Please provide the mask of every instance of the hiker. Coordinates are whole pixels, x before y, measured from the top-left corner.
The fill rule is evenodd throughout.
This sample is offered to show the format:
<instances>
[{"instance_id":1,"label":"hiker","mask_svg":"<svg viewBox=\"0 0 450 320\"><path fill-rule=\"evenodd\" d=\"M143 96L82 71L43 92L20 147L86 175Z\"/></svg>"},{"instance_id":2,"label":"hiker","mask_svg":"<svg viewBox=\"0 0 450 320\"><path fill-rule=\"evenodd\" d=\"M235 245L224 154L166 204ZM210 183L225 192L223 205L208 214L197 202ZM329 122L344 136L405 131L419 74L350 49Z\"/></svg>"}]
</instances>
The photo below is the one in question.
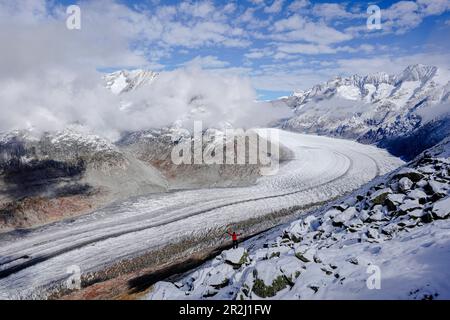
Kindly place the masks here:
<instances>
[{"instance_id":1,"label":"hiker","mask_svg":"<svg viewBox=\"0 0 450 320\"><path fill-rule=\"evenodd\" d=\"M238 234L234 231L231 233L228 229L227 234L230 235L232 237L233 245L233 249L237 249L238 247L238 236L241 236L241 234Z\"/></svg>"}]
</instances>

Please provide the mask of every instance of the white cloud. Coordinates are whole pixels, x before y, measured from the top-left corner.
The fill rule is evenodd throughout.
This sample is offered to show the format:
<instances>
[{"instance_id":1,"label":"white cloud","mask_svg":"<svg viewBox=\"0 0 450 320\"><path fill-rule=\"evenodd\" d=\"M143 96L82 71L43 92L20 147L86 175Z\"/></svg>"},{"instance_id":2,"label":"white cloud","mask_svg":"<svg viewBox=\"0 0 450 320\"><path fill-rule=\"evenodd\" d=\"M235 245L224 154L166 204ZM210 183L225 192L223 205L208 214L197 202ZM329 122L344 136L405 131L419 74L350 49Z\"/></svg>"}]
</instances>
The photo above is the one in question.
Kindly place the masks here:
<instances>
[{"instance_id":1,"label":"white cloud","mask_svg":"<svg viewBox=\"0 0 450 320\"><path fill-rule=\"evenodd\" d=\"M294 0L288 7L288 11L295 12L297 12L302 9L310 5L310 2L307 0Z\"/></svg>"},{"instance_id":2,"label":"white cloud","mask_svg":"<svg viewBox=\"0 0 450 320\"><path fill-rule=\"evenodd\" d=\"M283 9L284 1L285 0L274 0L270 6L266 6L264 9L264 12L269 13L278 13Z\"/></svg>"},{"instance_id":3,"label":"white cloud","mask_svg":"<svg viewBox=\"0 0 450 320\"><path fill-rule=\"evenodd\" d=\"M350 19L358 17L359 15L352 13L347 11L344 4L332 3L318 3L320 4L315 4L312 11L314 15L323 18L327 20L344 19Z\"/></svg>"},{"instance_id":4,"label":"white cloud","mask_svg":"<svg viewBox=\"0 0 450 320\"><path fill-rule=\"evenodd\" d=\"M229 66L229 62L221 60L218 57L209 55L211 56L198 56L191 60L187 62L182 64L182 66L194 67L198 67L204 69L219 68L223 68Z\"/></svg>"},{"instance_id":5,"label":"white cloud","mask_svg":"<svg viewBox=\"0 0 450 320\"><path fill-rule=\"evenodd\" d=\"M323 22L316 22L304 19L304 18L297 15L294 15L289 18L277 21L272 28L272 33L268 37L273 40L282 41L303 41L318 44L329 44L347 41L352 39L352 36L335 29L327 25Z\"/></svg>"}]
</instances>

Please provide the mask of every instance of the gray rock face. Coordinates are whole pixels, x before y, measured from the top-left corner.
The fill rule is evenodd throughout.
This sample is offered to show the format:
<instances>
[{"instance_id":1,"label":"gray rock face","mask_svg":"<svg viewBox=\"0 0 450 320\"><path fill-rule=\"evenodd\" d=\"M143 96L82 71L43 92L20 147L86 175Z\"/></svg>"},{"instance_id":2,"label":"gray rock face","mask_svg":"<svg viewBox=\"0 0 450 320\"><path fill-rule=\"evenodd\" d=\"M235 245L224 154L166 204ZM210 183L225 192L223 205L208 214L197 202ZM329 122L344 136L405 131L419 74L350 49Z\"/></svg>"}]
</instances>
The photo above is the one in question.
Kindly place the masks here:
<instances>
[{"instance_id":1,"label":"gray rock face","mask_svg":"<svg viewBox=\"0 0 450 320\"><path fill-rule=\"evenodd\" d=\"M132 154L138 159L153 166L162 172L170 184L170 188L175 189L182 189L204 187L230 187L250 185L256 182L256 179L261 176L260 170L262 166L259 162L255 164L249 163L248 158L248 142L246 145L247 158L245 164L237 165L233 160L232 164L226 163L225 158L222 164L218 164L194 163L193 155L198 151L203 154L208 150L214 150L215 143L215 139L224 134L220 130L209 129L203 132L202 139L198 144L194 143L194 138L188 131L172 127L170 128L158 129L129 133L117 142L117 146L126 151ZM188 164L175 164L171 158L173 148L181 144L187 144L191 146L191 162ZM279 160L289 159L291 152L281 146ZM222 149L224 156L229 149L235 149L237 146L227 142ZM201 150L195 150L196 146L201 146Z\"/></svg>"},{"instance_id":2,"label":"gray rock face","mask_svg":"<svg viewBox=\"0 0 450 320\"><path fill-rule=\"evenodd\" d=\"M97 136L70 130L56 133L48 133L35 137L28 132L16 132L4 135L0 139L0 211L4 213L2 227L29 226L43 223L64 217L88 212L111 201L148 193L167 191L167 183L163 176L154 168L138 160L130 154L121 150L108 141ZM69 200L70 206L63 205Z\"/></svg>"}]
</instances>

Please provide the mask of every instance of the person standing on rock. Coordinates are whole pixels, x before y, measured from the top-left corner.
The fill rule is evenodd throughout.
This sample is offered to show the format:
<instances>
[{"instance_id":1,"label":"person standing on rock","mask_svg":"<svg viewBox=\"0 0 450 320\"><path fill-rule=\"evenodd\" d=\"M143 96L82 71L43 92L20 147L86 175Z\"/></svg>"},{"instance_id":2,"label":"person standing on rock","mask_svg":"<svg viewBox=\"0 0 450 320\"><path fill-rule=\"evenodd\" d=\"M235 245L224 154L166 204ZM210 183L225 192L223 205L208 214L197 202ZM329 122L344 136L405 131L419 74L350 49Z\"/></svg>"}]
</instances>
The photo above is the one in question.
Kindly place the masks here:
<instances>
[{"instance_id":1,"label":"person standing on rock","mask_svg":"<svg viewBox=\"0 0 450 320\"><path fill-rule=\"evenodd\" d=\"M228 236L229 234L232 238L233 244L233 249L237 249L238 247L238 236L241 236L241 234L238 234L234 231L231 233L229 229L227 232Z\"/></svg>"}]
</instances>

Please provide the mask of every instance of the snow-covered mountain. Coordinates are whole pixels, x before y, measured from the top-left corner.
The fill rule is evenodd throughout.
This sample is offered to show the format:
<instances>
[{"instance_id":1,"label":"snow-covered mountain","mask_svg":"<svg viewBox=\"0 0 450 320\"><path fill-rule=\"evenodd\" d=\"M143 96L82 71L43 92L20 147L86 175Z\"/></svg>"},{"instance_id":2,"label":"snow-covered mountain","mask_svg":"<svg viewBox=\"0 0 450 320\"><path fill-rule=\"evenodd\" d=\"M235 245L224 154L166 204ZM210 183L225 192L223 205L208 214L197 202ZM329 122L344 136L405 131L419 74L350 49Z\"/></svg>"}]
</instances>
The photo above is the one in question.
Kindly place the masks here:
<instances>
[{"instance_id":1,"label":"snow-covered mountain","mask_svg":"<svg viewBox=\"0 0 450 320\"><path fill-rule=\"evenodd\" d=\"M158 75L158 73L152 71L146 70L137 69L132 71L123 70L108 74L103 77L105 83L105 87L109 89L114 94L120 94L133 91L146 85L151 84Z\"/></svg>"},{"instance_id":2,"label":"snow-covered mountain","mask_svg":"<svg viewBox=\"0 0 450 320\"><path fill-rule=\"evenodd\" d=\"M167 183L164 177L151 165L141 162L132 155L120 149L109 141L98 136L72 128L61 131L36 135L29 131L17 131L0 135L0 229L34 226L63 218L85 213L112 201L146 193L167 191Z\"/></svg>"},{"instance_id":3,"label":"snow-covered mountain","mask_svg":"<svg viewBox=\"0 0 450 320\"><path fill-rule=\"evenodd\" d=\"M450 72L433 66L417 65L411 65L399 74L391 75L385 73L363 76L355 75L343 78L339 77L305 91L297 91L290 97L273 103L286 103L294 110L295 116L282 122L281 126L291 130L315 134L343 137L353 139L365 143L374 143L387 148L395 154L410 158L440 141L450 133L450 121L448 120L450 112ZM422 134L425 126L429 128L440 127L431 140L424 139L412 150L405 150L405 143L402 139L407 139L418 134Z\"/></svg>"},{"instance_id":4,"label":"snow-covered mountain","mask_svg":"<svg viewBox=\"0 0 450 320\"><path fill-rule=\"evenodd\" d=\"M450 245L450 139L448 139L424 153L407 165L373 181L336 204L319 209L286 226L283 231L270 231L257 240L244 242L241 248L227 250L195 271L174 282L158 282L147 296L148 299L328 299L450 299L449 273Z\"/></svg>"}]
</instances>

